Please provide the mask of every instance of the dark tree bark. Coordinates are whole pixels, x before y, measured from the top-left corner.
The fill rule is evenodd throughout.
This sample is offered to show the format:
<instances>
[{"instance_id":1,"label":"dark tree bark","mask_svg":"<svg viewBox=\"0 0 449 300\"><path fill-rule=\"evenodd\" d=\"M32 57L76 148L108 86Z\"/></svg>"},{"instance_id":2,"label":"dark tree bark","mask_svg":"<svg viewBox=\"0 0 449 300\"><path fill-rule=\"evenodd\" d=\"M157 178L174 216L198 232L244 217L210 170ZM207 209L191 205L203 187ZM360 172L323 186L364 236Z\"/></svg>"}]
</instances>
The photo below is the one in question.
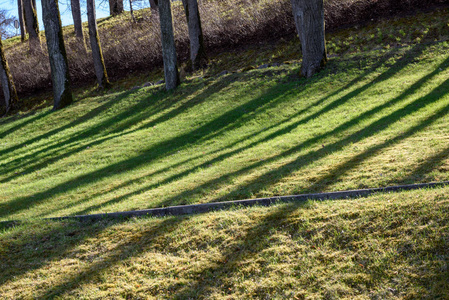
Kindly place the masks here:
<instances>
[{"instance_id":1,"label":"dark tree bark","mask_svg":"<svg viewBox=\"0 0 449 300\"><path fill-rule=\"evenodd\" d=\"M87 52L82 24L81 12L80 5L80 0L70 0L71 4L71 9L72 15L74 22L74 27L75 35L78 41L78 46L80 51L84 52L86 54Z\"/></svg>"},{"instance_id":2,"label":"dark tree bark","mask_svg":"<svg viewBox=\"0 0 449 300\"><path fill-rule=\"evenodd\" d=\"M0 56L1 60L0 65L0 83L1 81L4 96L4 100L5 114L9 112L11 108L16 108L18 104L18 98L17 94L9 68L6 58L0 36Z\"/></svg>"},{"instance_id":3,"label":"dark tree bark","mask_svg":"<svg viewBox=\"0 0 449 300\"><path fill-rule=\"evenodd\" d=\"M96 19L95 0L87 0L87 10L88 18L89 36L90 42L95 71L99 88L106 88L110 87L110 84L107 73L101 48Z\"/></svg>"},{"instance_id":4,"label":"dark tree bark","mask_svg":"<svg viewBox=\"0 0 449 300\"><path fill-rule=\"evenodd\" d=\"M153 11L157 11L158 4L158 0L149 0L150 6L150 7Z\"/></svg>"},{"instance_id":5,"label":"dark tree bark","mask_svg":"<svg viewBox=\"0 0 449 300\"><path fill-rule=\"evenodd\" d=\"M66 52L63 37L60 15L58 5L58 0L41 0L44 25L51 70L54 99L54 110L63 108L71 104L73 100L71 89L70 78Z\"/></svg>"},{"instance_id":6,"label":"dark tree bark","mask_svg":"<svg viewBox=\"0 0 449 300\"><path fill-rule=\"evenodd\" d=\"M133 22L136 23L136 20L134 15L133 8L132 4L133 0L129 0L130 10L130 12Z\"/></svg>"},{"instance_id":7,"label":"dark tree bark","mask_svg":"<svg viewBox=\"0 0 449 300\"><path fill-rule=\"evenodd\" d=\"M19 23L21 35L21 41L24 42L26 37L26 30L24 18L24 12L23 1L21 0L17 0L18 6L18 11Z\"/></svg>"},{"instance_id":8,"label":"dark tree bark","mask_svg":"<svg viewBox=\"0 0 449 300\"><path fill-rule=\"evenodd\" d=\"M177 65L177 57L175 43L174 38L172 18L171 7L171 0L160 0L158 4L159 9L160 23L161 33L162 49L164 68L164 73L165 79L166 89L169 90L176 88L180 83L179 75Z\"/></svg>"},{"instance_id":9,"label":"dark tree bark","mask_svg":"<svg viewBox=\"0 0 449 300\"><path fill-rule=\"evenodd\" d=\"M203 67L207 64L207 58L205 50L202 30L200 17L197 0L182 0L183 5L185 10L187 20L190 43L190 56L193 70L197 70Z\"/></svg>"},{"instance_id":10,"label":"dark tree bark","mask_svg":"<svg viewBox=\"0 0 449 300\"><path fill-rule=\"evenodd\" d=\"M291 0L292 2L293 15L295 20L296 26L301 44L303 59L301 67L301 75L305 77L310 77L323 68L327 62L327 58L325 42L324 11L324 5L323 0Z\"/></svg>"},{"instance_id":11,"label":"dark tree bark","mask_svg":"<svg viewBox=\"0 0 449 300\"><path fill-rule=\"evenodd\" d=\"M120 14L120 13L124 12L123 0L109 0L109 3L110 15L114 16Z\"/></svg>"},{"instance_id":12,"label":"dark tree bark","mask_svg":"<svg viewBox=\"0 0 449 300\"><path fill-rule=\"evenodd\" d=\"M36 7L34 5L32 0L23 0L23 4L25 15L27 30L29 36L30 52L32 53L41 52L41 47L39 31L39 27L37 15L36 11Z\"/></svg>"}]
</instances>

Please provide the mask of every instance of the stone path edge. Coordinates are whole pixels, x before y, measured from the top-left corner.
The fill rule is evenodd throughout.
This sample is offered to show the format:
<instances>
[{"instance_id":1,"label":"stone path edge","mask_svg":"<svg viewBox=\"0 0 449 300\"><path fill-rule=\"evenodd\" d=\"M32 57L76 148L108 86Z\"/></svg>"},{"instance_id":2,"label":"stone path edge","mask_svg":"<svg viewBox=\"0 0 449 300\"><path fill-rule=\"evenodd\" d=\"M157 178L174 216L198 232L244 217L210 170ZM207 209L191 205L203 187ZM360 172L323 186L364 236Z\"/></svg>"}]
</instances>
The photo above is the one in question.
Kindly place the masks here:
<instances>
[{"instance_id":1,"label":"stone path edge","mask_svg":"<svg viewBox=\"0 0 449 300\"><path fill-rule=\"evenodd\" d=\"M449 181L425 183L418 184L402 185L386 187L354 190L320 193L284 196L279 196L264 198L209 203L189 205L174 206L141 210L107 213L58 217L48 218L42 220L52 220L56 221L67 220L92 221L106 219L127 219L135 217L153 217L176 216L198 214L214 211L223 210L235 207L268 206L275 204L291 202L305 202L309 200L319 200L317 201L357 198L366 197L378 193L385 193L406 191L429 188L437 188L449 185ZM2 221L0 224L7 227L17 225L25 221Z\"/></svg>"}]
</instances>

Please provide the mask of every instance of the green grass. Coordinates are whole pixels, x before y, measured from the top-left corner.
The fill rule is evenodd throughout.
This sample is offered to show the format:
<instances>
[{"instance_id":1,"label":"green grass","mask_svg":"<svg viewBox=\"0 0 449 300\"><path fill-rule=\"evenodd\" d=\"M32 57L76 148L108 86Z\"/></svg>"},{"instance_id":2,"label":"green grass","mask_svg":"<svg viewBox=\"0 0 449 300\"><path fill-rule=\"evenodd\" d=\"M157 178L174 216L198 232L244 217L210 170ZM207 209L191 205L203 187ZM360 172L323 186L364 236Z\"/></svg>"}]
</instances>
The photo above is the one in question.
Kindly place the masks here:
<instances>
[{"instance_id":1,"label":"green grass","mask_svg":"<svg viewBox=\"0 0 449 300\"><path fill-rule=\"evenodd\" d=\"M106 212L269 196L373 187L397 184L447 180L448 98L448 52L446 42L366 53L332 59L325 71L310 80L297 80L298 64L233 74L216 78L196 79L185 83L174 92L164 92L160 86L81 99L68 109L52 112L47 109L17 119L13 117L2 121L0 128L1 143L0 154L0 220L19 219Z\"/></svg>"},{"instance_id":2,"label":"green grass","mask_svg":"<svg viewBox=\"0 0 449 300\"><path fill-rule=\"evenodd\" d=\"M184 217L152 218L123 221L102 221L94 223L58 222L36 222L9 229L0 234L0 297L4 299L255 299L447 299L449 288L447 279L449 275L449 213L448 188L434 190L425 190L392 194L382 194L363 199L317 202L238 209Z\"/></svg>"},{"instance_id":3,"label":"green grass","mask_svg":"<svg viewBox=\"0 0 449 300\"><path fill-rule=\"evenodd\" d=\"M27 220L24 224L11 228L0 227L0 298L5 299L249 299L385 299L448 298L449 257L448 188L378 195L363 199L285 204L268 207L241 208L193 216L86 223L40 220L45 217L95 213L271 196L448 180L449 158L449 46L446 41L364 52L342 53L332 58L324 71L310 79L298 79L299 66L294 60L291 64L215 77L189 77L174 92L166 92L161 85L123 91L118 88L109 93L91 88L76 94L76 102L65 110L53 112L47 108L0 120L0 220ZM280 46L279 54L273 53L273 61L284 60ZM249 51L238 55L249 60L255 55ZM226 66L226 55L217 65ZM233 64L238 70L245 65Z\"/></svg>"}]
</instances>

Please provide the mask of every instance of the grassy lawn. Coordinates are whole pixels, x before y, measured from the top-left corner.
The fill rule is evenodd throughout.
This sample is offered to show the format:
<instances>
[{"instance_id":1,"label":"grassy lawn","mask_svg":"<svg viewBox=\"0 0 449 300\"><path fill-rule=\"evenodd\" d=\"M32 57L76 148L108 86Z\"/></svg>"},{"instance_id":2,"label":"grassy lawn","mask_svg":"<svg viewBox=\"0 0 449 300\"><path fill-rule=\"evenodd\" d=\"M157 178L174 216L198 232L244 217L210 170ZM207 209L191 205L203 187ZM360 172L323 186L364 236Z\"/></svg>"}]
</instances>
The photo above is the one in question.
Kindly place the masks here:
<instances>
[{"instance_id":1,"label":"grassy lawn","mask_svg":"<svg viewBox=\"0 0 449 300\"><path fill-rule=\"evenodd\" d=\"M351 55L331 59L326 70L310 80L297 80L298 68L296 64L232 74L216 78L192 79L173 92L167 93L157 86L81 99L68 109L52 113L47 109L16 119L1 120L0 177L0 220L32 218L106 212L269 196L328 191L444 180L448 180L449 98L449 50L445 42Z\"/></svg>"},{"instance_id":2,"label":"grassy lawn","mask_svg":"<svg viewBox=\"0 0 449 300\"><path fill-rule=\"evenodd\" d=\"M382 194L362 199L289 204L224 211L185 217L151 218L126 221L103 221L94 223L58 222L40 221L6 230L0 234L0 298L6 299L275 299L447 299L449 295L449 202L447 196L449 188L390 194Z\"/></svg>"},{"instance_id":3,"label":"grassy lawn","mask_svg":"<svg viewBox=\"0 0 449 300\"><path fill-rule=\"evenodd\" d=\"M189 76L174 92L166 92L161 85L106 92L85 91L77 94L75 105L53 113L47 108L0 120L0 220L28 220L23 224L10 228L0 227L0 299L144 299L148 298L199 299L385 299L448 298L449 258L449 188L377 195L361 199L276 205L271 207L236 208L231 210L184 217L150 218L85 223L41 220L47 217L132 210L165 206L361 188L449 180L449 42L438 42L354 52L332 56L326 70L310 79L298 79L299 64L295 63L210 77Z\"/></svg>"}]
</instances>

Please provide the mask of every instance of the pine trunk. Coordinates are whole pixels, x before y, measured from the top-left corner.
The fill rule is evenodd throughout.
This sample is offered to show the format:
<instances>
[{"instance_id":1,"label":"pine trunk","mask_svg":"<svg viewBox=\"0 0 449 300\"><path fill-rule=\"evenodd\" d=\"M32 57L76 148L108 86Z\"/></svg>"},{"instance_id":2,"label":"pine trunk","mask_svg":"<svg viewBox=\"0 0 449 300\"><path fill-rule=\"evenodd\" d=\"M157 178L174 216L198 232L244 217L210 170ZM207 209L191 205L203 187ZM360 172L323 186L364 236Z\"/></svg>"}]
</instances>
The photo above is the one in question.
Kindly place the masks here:
<instances>
[{"instance_id":1,"label":"pine trunk","mask_svg":"<svg viewBox=\"0 0 449 300\"><path fill-rule=\"evenodd\" d=\"M124 11L123 0L109 0L109 3L110 15L114 16L119 14L123 12Z\"/></svg>"},{"instance_id":2,"label":"pine trunk","mask_svg":"<svg viewBox=\"0 0 449 300\"><path fill-rule=\"evenodd\" d=\"M107 73L101 48L96 19L95 2L94 0L87 0L88 28L89 26L89 36L93 59L95 72L99 88L108 88L110 85Z\"/></svg>"},{"instance_id":3,"label":"pine trunk","mask_svg":"<svg viewBox=\"0 0 449 300\"><path fill-rule=\"evenodd\" d=\"M186 15L188 26L188 30L190 42L190 56L193 70L197 70L203 67L207 64L207 58L205 50L202 30L198 4L197 0L182 0Z\"/></svg>"},{"instance_id":4,"label":"pine trunk","mask_svg":"<svg viewBox=\"0 0 449 300\"><path fill-rule=\"evenodd\" d=\"M36 8L34 5L32 0L23 0L23 5L25 14L27 30L29 36L30 52L33 53L40 52L41 48L39 32L39 26L37 17Z\"/></svg>"},{"instance_id":5,"label":"pine trunk","mask_svg":"<svg viewBox=\"0 0 449 300\"><path fill-rule=\"evenodd\" d=\"M176 88L180 82L179 75L177 67L177 57L175 43L174 38L172 18L171 7L171 0L159 0L158 7L159 5L160 26L161 30L162 52L163 56L164 70L166 89L169 90Z\"/></svg>"},{"instance_id":6,"label":"pine trunk","mask_svg":"<svg viewBox=\"0 0 449 300\"><path fill-rule=\"evenodd\" d=\"M73 100L71 89L69 71L65 46L64 44L63 35L58 4L58 0L41 0L44 25L51 70L51 74L53 87L54 101L54 110L63 108L71 104Z\"/></svg>"},{"instance_id":7,"label":"pine trunk","mask_svg":"<svg viewBox=\"0 0 449 300\"><path fill-rule=\"evenodd\" d=\"M303 59L301 67L301 75L305 77L310 77L323 68L327 61L325 42L324 5L323 0L292 0L292 4L293 14L301 45Z\"/></svg>"},{"instance_id":8,"label":"pine trunk","mask_svg":"<svg viewBox=\"0 0 449 300\"><path fill-rule=\"evenodd\" d=\"M81 13L80 4L80 0L71 0L71 7L72 15L74 23L74 27L75 35L78 41L78 46L81 51L85 53L87 53L84 37L84 33L83 31Z\"/></svg>"},{"instance_id":9,"label":"pine trunk","mask_svg":"<svg viewBox=\"0 0 449 300\"><path fill-rule=\"evenodd\" d=\"M0 56L1 60L0 65L0 80L2 87L4 96L4 100L5 114L8 113L11 108L16 108L18 104L18 97L16 91L6 58L0 37Z\"/></svg>"},{"instance_id":10,"label":"pine trunk","mask_svg":"<svg viewBox=\"0 0 449 300\"><path fill-rule=\"evenodd\" d=\"M24 18L24 12L23 1L21 0L17 0L18 4L18 12L19 22L21 37L21 41L24 42L26 37L26 30Z\"/></svg>"}]
</instances>

